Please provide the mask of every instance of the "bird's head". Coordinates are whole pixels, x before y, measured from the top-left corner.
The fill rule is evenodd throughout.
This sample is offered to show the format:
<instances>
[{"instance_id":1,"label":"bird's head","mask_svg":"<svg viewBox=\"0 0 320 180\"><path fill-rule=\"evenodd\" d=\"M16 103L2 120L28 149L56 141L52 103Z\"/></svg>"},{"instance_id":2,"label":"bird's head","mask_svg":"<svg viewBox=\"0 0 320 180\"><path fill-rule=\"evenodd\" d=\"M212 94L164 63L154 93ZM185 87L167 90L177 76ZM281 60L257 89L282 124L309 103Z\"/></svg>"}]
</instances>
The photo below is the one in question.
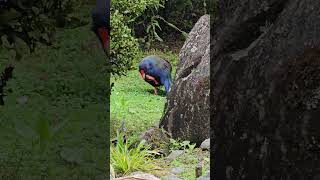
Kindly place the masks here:
<instances>
[{"instance_id":1,"label":"bird's head","mask_svg":"<svg viewBox=\"0 0 320 180\"><path fill-rule=\"evenodd\" d=\"M139 69L140 74L143 79L145 79L146 75L145 76L145 72L142 68L140 71Z\"/></svg>"},{"instance_id":2,"label":"bird's head","mask_svg":"<svg viewBox=\"0 0 320 180\"><path fill-rule=\"evenodd\" d=\"M107 28L105 27L98 27L94 29L95 34L96 34L100 41L105 52L106 51L109 49L109 32Z\"/></svg>"},{"instance_id":3,"label":"bird's head","mask_svg":"<svg viewBox=\"0 0 320 180\"><path fill-rule=\"evenodd\" d=\"M99 39L105 52L108 52L109 47L110 19L110 0L96 0L96 5L93 9L91 13L92 17L92 27L91 29L96 35Z\"/></svg>"},{"instance_id":4,"label":"bird's head","mask_svg":"<svg viewBox=\"0 0 320 180\"><path fill-rule=\"evenodd\" d=\"M142 61L139 65L139 72L142 78L145 79L146 77L146 73L151 71L149 70L152 70L152 66L150 62L146 61Z\"/></svg>"}]
</instances>

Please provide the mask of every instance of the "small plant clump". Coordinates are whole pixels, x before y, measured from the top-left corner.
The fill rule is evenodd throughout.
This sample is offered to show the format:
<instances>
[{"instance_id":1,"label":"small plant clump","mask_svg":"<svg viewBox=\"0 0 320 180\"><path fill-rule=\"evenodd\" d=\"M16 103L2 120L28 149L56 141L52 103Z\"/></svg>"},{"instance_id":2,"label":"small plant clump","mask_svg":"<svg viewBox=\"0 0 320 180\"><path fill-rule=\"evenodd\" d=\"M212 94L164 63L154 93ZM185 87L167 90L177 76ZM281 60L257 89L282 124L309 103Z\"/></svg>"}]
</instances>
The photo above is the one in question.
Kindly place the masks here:
<instances>
[{"instance_id":1,"label":"small plant clump","mask_svg":"<svg viewBox=\"0 0 320 180\"><path fill-rule=\"evenodd\" d=\"M196 145L195 143L193 144L192 145L190 141L181 141L180 139L176 140L174 139L170 139L170 151L179 150L187 150L188 152L192 152L194 149Z\"/></svg>"},{"instance_id":2,"label":"small plant clump","mask_svg":"<svg viewBox=\"0 0 320 180\"><path fill-rule=\"evenodd\" d=\"M151 155L149 151L148 152L149 147L147 146L146 145L144 140L141 141L137 146L133 147L133 141L128 140L124 142L122 133L118 133L117 136L117 142L115 146L113 145L110 146L110 158L111 168L114 172L115 174L124 175L137 171L142 171L147 172L152 171L154 168L155 170L155 166L152 162Z\"/></svg>"}]
</instances>

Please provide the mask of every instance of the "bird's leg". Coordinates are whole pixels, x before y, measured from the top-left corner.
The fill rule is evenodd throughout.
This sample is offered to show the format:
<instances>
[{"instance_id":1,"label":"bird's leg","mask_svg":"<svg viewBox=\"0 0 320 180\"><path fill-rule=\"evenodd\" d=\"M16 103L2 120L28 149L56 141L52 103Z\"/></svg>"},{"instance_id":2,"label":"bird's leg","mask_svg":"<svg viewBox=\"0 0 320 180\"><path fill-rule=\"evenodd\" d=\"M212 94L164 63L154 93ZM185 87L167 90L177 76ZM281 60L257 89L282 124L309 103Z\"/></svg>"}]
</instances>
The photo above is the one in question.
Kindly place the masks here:
<instances>
[{"instance_id":1,"label":"bird's leg","mask_svg":"<svg viewBox=\"0 0 320 180\"><path fill-rule=\"evenodd\" d=\"M156 86L155 88L154 86L154 95L157 95L158 94L157 90L158 91Z\"/></svg>"},{"instance_id":2,"label":"bird's leg","mask_svg":"<svg viewBox=\"0 0 320 180\"><path fill-rule=\"evenodd\" d=\"M160 82L156 82L158 81L153 77L149 75L144 76L146 77L146 79L153 81L157 86L159 83Z\"/></svg>"}]
</instances>

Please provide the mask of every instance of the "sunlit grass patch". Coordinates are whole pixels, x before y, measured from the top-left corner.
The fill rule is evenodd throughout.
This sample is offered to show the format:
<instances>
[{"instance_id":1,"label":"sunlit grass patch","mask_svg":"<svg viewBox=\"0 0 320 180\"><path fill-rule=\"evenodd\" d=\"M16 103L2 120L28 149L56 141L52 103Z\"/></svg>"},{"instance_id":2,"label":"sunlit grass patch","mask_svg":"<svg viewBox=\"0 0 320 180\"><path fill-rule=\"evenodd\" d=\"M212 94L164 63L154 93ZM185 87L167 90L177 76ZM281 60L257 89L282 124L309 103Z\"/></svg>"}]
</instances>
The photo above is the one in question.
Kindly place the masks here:
<instances>
[{"instance_id":1,"label":"sunlit grass patch","mask_svg":"<svg viewBox=\"0 0 320 180\"><path fill-rule=\"evenodd\" d=\"M125 121L125 125L129 133L133 133L138 134L150 127L158 123L163 113L164 109L164 105L166 101L166 97L164 95L164 89L162 86L161 90L160 95L153 95L153 87L144 81L140 76L137 69L138 64L140 60L139 58L135 64L136 67L133 67L133 70L129 71L126 76L118 77L113 77L110 81L115 83L111 94L111 101L110 105L111 109L111 120L110 124L111 132L111 137L115 137L117 128L119 128L120 122L124 120ZM177 62L177 54L170 52L160 52L162 51L151 50L141 55L141 58L148 55L154 54L169 60L173 66L173 70L172 75L174 74L176 62Z\"/></svg>"}]
</instances>

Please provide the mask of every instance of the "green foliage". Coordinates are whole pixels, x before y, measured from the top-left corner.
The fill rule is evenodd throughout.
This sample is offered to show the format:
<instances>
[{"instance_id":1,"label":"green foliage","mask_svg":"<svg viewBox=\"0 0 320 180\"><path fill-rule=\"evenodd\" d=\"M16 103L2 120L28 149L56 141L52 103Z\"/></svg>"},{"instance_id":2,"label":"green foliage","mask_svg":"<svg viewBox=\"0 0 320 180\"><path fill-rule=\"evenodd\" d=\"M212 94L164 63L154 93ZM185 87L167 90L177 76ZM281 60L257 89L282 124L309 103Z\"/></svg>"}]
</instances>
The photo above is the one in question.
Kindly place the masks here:
<instances>
[{"instance_id":1,"label":"green foliage","mask_svg":"<svg viewBox=\"0 0 320 180\"><path fill-rule=\"evenodd\" d=\"M156 96L153 93L153 87L144 81L140 76L136 68L127 72L126 76L118 77L112 77L111 82L114 82L114 86L112 89L110 105L111 109L110 116L111 114L110 133L111 138L116 137L116 132L122 121L125 117L126 126L128 133L138 134L158 122L162 115L165 102L166 99L164 95ZM148 51L138 57L133 63L135 67L137 67L140 59L145 56L153 54L156 54L170 61L173 67L172 77L175 72L175 66L178 61L178 55L175 53L169 51L165 52L157 51ZM160 93L164 93L164 90L162 86Z\"/></svg>"},{"instance_id":2,"label":"green foliage","mask_svg":"<svg viewBox=\"0 0 320 180\"><path fill-rule=\"evenodd\" d=\"M139 53L139 46L138 41L131 35L133 34L130 28L125 23L124 15L123 15L117 10L113 12L112 11L111 18L112 29L110 39L111 37L110 50L110 57L109 57L112 63L110 67L110 72L114 74L120 75L124 75L127 70L132 66L132 61L134 61L137 57Z\"/></svg>"},{"instance_id":3,"label":"green foliage","mask_svg":"<svg viewBox=\"0 0 320 180\"><path fill-rule=\"evenodd\" d=\"M33 54L26 54L23 61L17 61L14 73L4 90L5 94L5 105L0 107L0 139L3 145L0 154L0 164L8 164L7 171L0 169L0 177L17 177L17 179L77 179L82 178L89 179L99 174L104 174L105 162L101 157L105 155L106 138L105 129L108 124L105 108L107 95L108 77L102 70L102 66L105 60L105 54L99 48L99 43L94 34L90 30L90 25L73 29L59 29L56 33L57 42L52 49L40 44ZM3 50L0 57L9 57L8 52ZM85 14L90 17L91 6L83 9L89 11ZM23 97L28 98L23 102L19 101Z\"/></svg>"},{"instance_id":4,"label":"green foliage","mask_svg":"<svg viewBox=\"0 0 320 180\"><path fill-rule=\"evenodd\" d=\"M123 142L122 137L124 136L118 132L117 137L117 142L116 146L111 145L110 148L110 163L112 167L111 169L113 169L116 173L124 175L137 171L150 171L155 168L154 167L149 157L150 155L148 151L148 147L145 145L145 141L141 141L136 147L130 148L128 148L132 145L129 141Z\"/></svg>"},{"instance_id":5,"label":"green foliage","mask_svg":"<svg viewBox=\"0 0 320 180\"><path fill-rule=\"evenodd\" d=\"M151 48L151 44L155 42L155 41L162 42L163 42L163 40L160 36L157 31L161 32L162 30L161 26L160 26L160 22L163 22L170 27L182 33L185 39L186 38L188 34L180 29L178 27L171 23L167 21L162 17L153 12L153 13L154 14L149 17L147 16L145 17L149 19L145 19L141 22L139 23L145 23L146 27L146 35L142 41L142 43L145 43L145 47L146 49L150 49ZM161 23L162 26L164 24L162 23ZM162 21L159 21L160 20Z\"/></svg>"},{"instance_id":6,"label":"green foliage","mask_svg":"<svg viewBox=\"0 0 320 180\"><path fill-rule=\"evenodd\" d=\"M51 141L57 134L62 126L60 126L52 127L52 126L47 118L42 115L40 115L33 124L29 125L29 124L22 120L14 120L14 124L15 130L18 135L20 135L20 138L26 141L31 141L32 143L32 150L40 150L42 154L46 152L46 148Z\"/></svg>"},{"instance_id":7,"label":"green foliage","mask_svg":"<svg viewBox=\"0 0 320 180\"><path fill-rule=\"evenodd\" d=\"M179 176L179 178L186 180L192 180L196 179L195 174L195 167L201 162L203 162L204 165L202 170L203 174L208 170L210 169L210 152L208 151L203 151L203 150L199 148L195 148L192 152L188 153L185 153L173 160L170 164L171 167L180 167L185 169L185 171L177 176Z\"/></svg>"},{"instance_id":8,"label":"green foliage","mask_svg":"<svg viewBox=\"0 0 320 180\"><path fill-rule=\"evenodd\" d=\"M50 0L19 0L15 1L11 1L6 4L5 7L0 10L0 37L2 37L2 42L5 46L5 47L17 50L16 43L17 39L23 40L32 52L38 43L50 44L52 40L51 38L56 29L56 27L62 24L64 25L66 21L70 20L71 16L69 14L75 9L78 4L76 0L58 0L54 1ZM19 58L21 55L17 51L17 57ZM9 42L8 45L5 41Z\"/></svg>"},{"instance_id":9,"label":"green foliage","mask_svg":"<svg viewBox=\"0 0 320 180\"><path fill-rule=\"evenodd\" d=\"M75 16L74 11L82 5L76 0L16 0L14 1L5 1L0 3L0 73L7 67L12 66L14 67L16 62L13 60L21 60L27 53L26 51L34 52L36 48L39 44L52 45L55 33L58 27L62 27L71 26L75 27L84 25L89 22L84 19L80 19ZM8 49L11 53L5 57L1 57Z\"/></svg>"},{"instance_id":10,"label":"green foliage","mask_svg":"<svg viewBox=\"0 0 320 180\"><path fill-rule=\"evenodd\" d=\"M134 37L135 33L132 29L133 25L137 22L135 21L139 16L143 16L145 12L150 9L155 10L162 6L163 0L144 0L134 1L120 0L116 0L112 2L111 11L111 24L112 28L111 33L110 54L110 58L111 64L109 67L109 71L113 74L120 75L125 75L126 71L130 69L133 64L131 63L138 58L141 53L139 46L138 40Z\"/></svg>"},{"instance_id":11,"label":"green foliage","mask_svg":"<svg viewBox=\"0 0 320 180\"><path fill-rule=\"evenodd\" d=\"M111 137L115 137L116 131L124 118L126 122L126 126L128 129L128 133L136 133L140 132L144 130L152 125L161 118L165 101L165 97L157 96L152 94L152 86L143 81L136 70L132 70L127 73L127 75L115 80L114 79L111 81L115 81L115 85L112 90L110 108L111 106L111 121L110 128ZM125 101L125 105L121 105L123 101ZM149 89L151 92L148 92Z\"/></svg>"},{"instance_id":12,"label":"green foliage","mask_svg":"<svg viewBox=\"0 0 320 180\"><path fill-rule=\"evenodd\" d=\"M146 29L146 31L148 35L148 41L149 45L152 40L156 39L161 42L163 41L161 37L157 34L157 29L162 30L156 17L158 16L152 16L149 24Z\"/></svg>"},{"instance_id":13,"label":"green foliage","mask_svg":"<svg viewBox=\"0 0 320 180\"><path fill-rule=\"evenodd\" d=\"M199 18L203 15L208 13L213 14L216 12L215 7L216 0L166 0L164 4L164 8L159 8L158 11L148 11L138 18L134 29L137 33L138 37L147 39L141 42L146 43L146 47L149 48L152 43L156 44L155 41L162 40L166 42L177 41L185 40L185 38ZM152 28L152 31L147 30Z\"/></svg>"},{"instance_id":14,"label":"green foliage","mask_svg":"<svg viewBox=\"0 0 320 180\"><path fill-rule=\"evenodd\" d=\"M170 138L170 143L169 147L171 151L176 150L180 150L180 149L184 150L188 150L188 152L192 152L196 145L197 144L190 144L190 141L182 141L178 139L179 140L171 139Z\"/></svg>"},{"instance_id":15,"label":"green foliage","mask_svg":"<svg viewBox=\"0 0 320 180\"><path fill-rule=\"evenodd\" d=\"M158 34L162 31L162 27L165 26L172 28L178 32L182 33L182 34L185 38L187 37L187 33L175 25L169 22L172 20L167 20L160 15L162 11L166 8L164 5L166 1L167 0L162 0L159 5L153 9L147 9L144 14L138 17L134 26L134 28L140 38L140 42L144 45L146 49L150 49L152 43L157 42L155 41L162 42L163 42L163 38ZM165 34L161 33L161 35L165 36Z\"/></svg>"},{"instance_id":16,"label":"green foliage","mask_svg":"<svg viewBox=\"0 0 320 180\"><path fill-rule=\"evenodd\" d=\"M39 140L41 149L44 149L46 145L46 144L49 140L50 136L49 127L49 123L47 119L41 118L36 122L36 127L35 129L39 137Z\"/></svg>"},{"instance_id":17,"label":"green foliage","mask_svg":"<svg viewBox=\"0 0 320 180\"><path fill-rule=\"evenodd\" d=\"M189 32L197 20L203 15L209 12L209 10L213 8L212 3L216 0L168 0L165 5L165 7L161 13L160 14L161 16L173 24L178 25L183 30Z\"/></svg>"},{"instance_id":18,"label":"green foliage","mask_svg":"<svg viewBox=\"0 0 320 180\"><path fill-rule=\"evenodd\" d=\"M144 12L148 9L153 10L151 11L158 10L159 7L163 7L162 2L163 4L164 0L134 0L136 1L130 0L116 0L112 2L111 10L112 9L117 10L122 13L125 17L125 19L129 24L134 22L136 18L144 14Z\"/></svg>"}]
</instances>

